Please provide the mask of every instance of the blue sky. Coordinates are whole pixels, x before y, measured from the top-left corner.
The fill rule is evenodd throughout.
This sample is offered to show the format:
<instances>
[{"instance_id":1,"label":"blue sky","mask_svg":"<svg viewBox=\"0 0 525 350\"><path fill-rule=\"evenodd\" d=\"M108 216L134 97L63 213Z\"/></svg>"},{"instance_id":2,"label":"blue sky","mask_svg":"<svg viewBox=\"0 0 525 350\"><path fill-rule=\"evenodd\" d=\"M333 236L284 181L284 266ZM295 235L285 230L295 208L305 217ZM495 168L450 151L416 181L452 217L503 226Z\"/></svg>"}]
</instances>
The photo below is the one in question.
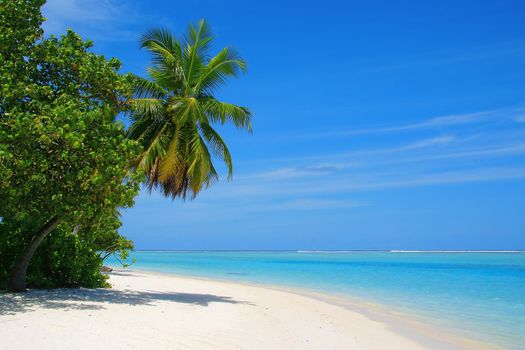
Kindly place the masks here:
<instances>
[{"instance_id":1,"label":"blue sky","mask_svg":"<svg viewBox=\"0 0 525 350\"><path fill-rule=\"evenodd\" d=\"M150 58L137 44L140 34L152 26L164 26L181 34L189 23L206 17L217 36L215 49L232 44L248 62L248 74L232 82L217 95L222 99L252 108L254 116L254 133L250 136L226 126L222 131L235 161L234 181L223 180L191 202L173 202L157 193L141 193L134 208L124 213L122 233L135 241L137 249L525 249L525 24L525 4L521 1L294 1L200 1L196 3L170 1L50 0L44 8L46 34L60 33L69 27L95 42L94 51L123 61L123 70L143 75Z\"/></svg>"}]
</instances>

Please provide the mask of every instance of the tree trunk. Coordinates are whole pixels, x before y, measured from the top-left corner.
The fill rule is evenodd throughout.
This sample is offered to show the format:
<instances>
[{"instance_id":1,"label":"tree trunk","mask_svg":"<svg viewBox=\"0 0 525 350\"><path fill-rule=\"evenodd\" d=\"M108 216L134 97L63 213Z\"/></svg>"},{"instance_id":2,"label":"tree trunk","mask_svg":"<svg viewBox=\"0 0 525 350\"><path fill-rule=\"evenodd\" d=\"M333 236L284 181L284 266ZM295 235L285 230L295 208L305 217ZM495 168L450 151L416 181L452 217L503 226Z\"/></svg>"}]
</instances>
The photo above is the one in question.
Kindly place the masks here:
<instances>
[{"instance_id":1,"label":"tree trunk","mask_svg":"<svg viewBox=\"0 0 525 350\"><path fill-rule=\"evenodd\" d=\"M7 283L6 289L11 292L21 292L26 290L26 275L29 264L36 250L47 235L56 228L60 220L59 216L54 216L51 220L46 223L37 233L31 241L27 248L18 260L13 270L12 274Z\"/></svg>"}]
</instances>

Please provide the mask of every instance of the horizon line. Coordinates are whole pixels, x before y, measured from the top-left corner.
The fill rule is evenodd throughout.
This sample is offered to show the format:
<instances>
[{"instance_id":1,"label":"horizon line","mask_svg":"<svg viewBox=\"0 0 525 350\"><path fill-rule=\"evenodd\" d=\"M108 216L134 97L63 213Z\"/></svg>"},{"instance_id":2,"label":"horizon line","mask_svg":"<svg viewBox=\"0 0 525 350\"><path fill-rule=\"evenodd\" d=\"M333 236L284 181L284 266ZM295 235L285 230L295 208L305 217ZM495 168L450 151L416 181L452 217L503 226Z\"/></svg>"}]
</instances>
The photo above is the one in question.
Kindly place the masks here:
<instances>
[{"instance_id":1,"label":"horizon line","mask_svg":"<svg viewBox=\"0 0 525 350\"><path fill-rule=\"evenodd\" d=\"M378 252L401 253L424 253L428 252L433 253L525 253L525 249L449 249L445 250L439 249L417 250L384 249L330 249L308 250L286 249L137 249L132 252L284 252L307 253L329 252L333 253L358 252Z\"/></svg>"}]
</instances>

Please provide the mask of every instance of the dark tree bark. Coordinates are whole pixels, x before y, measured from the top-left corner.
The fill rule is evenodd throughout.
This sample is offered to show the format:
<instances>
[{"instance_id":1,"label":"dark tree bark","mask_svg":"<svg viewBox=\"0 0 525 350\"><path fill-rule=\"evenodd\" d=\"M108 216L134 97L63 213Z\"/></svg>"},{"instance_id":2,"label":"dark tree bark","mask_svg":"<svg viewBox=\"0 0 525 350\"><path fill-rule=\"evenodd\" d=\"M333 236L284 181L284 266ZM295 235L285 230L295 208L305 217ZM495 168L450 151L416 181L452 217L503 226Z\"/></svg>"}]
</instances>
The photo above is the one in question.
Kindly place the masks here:
<instances>
[{"instance_id":1,"label":"dark tree bark","mask_svg":"<svg viewBox=\"0 0 525 350\"><path fill-rule=\"evenodd\" d=\"M55 229L61 219L57 216L55 216L50 220L37 232L24 252L19 258L7 283L6 290L12 292L21 292L26 290L26 275L29 264L36 250L47 235Z\"/></svg>"}]
</instances>

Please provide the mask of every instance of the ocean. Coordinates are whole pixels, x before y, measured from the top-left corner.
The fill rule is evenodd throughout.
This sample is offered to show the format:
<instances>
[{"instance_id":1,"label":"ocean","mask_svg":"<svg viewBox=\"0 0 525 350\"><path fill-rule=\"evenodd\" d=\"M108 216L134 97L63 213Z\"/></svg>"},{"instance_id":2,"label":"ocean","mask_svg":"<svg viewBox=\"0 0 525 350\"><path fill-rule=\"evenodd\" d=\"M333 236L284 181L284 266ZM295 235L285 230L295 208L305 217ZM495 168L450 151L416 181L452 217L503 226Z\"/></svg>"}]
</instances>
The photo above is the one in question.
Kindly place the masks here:
<instances>
[{"instance_id":1,"label":"ocean","mask_svg":"<svg viewBox=\"0 0 525 350\"><path fill-rule=\"evenodd\" d=\"M525 349L525 252L419 252L385 251L380 252L268 251L136 251L130 255L137 260L130 268L140 270L236 281L247 283L268 285L302 289L379 305L385 309L446 330L456 335L494 344L506 349ZM108 260L108 265L117 266L117 260Z\"/></svg>"}]
</instances>

